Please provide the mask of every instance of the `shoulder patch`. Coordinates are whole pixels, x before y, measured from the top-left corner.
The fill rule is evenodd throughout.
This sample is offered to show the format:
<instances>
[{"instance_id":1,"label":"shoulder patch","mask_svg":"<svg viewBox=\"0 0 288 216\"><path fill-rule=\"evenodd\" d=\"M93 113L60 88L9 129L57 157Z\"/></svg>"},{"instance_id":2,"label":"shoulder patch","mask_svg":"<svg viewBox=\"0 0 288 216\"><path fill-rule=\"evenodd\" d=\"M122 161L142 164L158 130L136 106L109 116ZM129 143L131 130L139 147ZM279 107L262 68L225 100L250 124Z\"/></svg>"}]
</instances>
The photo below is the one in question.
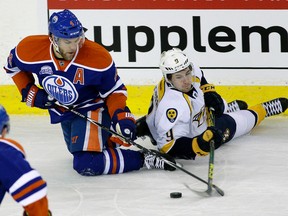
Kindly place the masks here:
<instances>
[{"instance_id":1,"label":"shoulder patch","mask_svg":"<svg viewBox=\"0 0 288 216\"><path fill-rule=\"evenodd\" d=\"M173 108L169 108L168 110L167 108L166 115L167 118L171 123L175 122L176 119L178 115L178 113L177 109Z\"/></svg>"}]
</instances>

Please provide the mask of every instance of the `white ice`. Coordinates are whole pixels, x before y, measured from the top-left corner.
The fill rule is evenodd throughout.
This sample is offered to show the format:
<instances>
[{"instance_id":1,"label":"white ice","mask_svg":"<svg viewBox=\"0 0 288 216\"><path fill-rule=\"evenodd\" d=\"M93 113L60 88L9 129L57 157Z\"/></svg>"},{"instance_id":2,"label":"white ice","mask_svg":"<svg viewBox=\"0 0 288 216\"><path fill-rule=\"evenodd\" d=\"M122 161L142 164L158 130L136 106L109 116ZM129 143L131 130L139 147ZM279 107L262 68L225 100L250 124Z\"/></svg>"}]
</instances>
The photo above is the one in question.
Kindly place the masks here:
<instances>
[{"instance_id":1,"label":"white ice","mask_svg":"<svg viewBox=\"0 0 288 216\"><path fill-rule=\"evenodd\" d=\"M59 125L51 125L48 116L16 116L11 116L11 132L9 137L19 141L25 148L28 159L33 167L37 169L48 183L48 195L50 208L54 216L166 216L271 216L288 216L288 167L287 163L288 153L288 118L283 116L268 118L251 133L226 144L215 152L214 184L224 190L226 196L222 197L214 193L211 197L202 197L188 189L185 184L194 190L205 191L208 186L179 170L172 172L158 170L141 170L123 174L92 177L84 177L77 174L72 168L72 158L65 145ZM194 161L180 161L188 171L206 180L208 171L208 157L198 158ZM23 209L7 193L0 208L0 216L21 216ZM170 199L169 194L175 191L182 192L183 197L179 199ZM138 139L136 142L148 148L155 148L146 140Z\"/></svg>"}]
</instances>

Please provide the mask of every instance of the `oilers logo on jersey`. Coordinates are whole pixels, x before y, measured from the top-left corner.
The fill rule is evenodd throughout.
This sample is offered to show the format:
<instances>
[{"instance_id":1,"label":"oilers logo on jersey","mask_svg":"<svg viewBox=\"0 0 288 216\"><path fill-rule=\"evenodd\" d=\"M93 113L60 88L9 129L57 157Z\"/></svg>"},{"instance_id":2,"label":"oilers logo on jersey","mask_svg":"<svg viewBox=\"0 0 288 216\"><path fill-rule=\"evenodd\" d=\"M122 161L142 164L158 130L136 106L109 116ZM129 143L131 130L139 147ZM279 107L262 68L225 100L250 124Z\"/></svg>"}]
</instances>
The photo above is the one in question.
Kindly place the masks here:
<instances>
[{"instance_id":1,"label":"oilers logo on jersey","mask_svg":"<svg viewBox=\"0 0 288 216\"><path fill-rule=\"evenodd\" d=\"M69 105L73 104L78 98L78 92L77 92L75 87L67 78L57 75L52 75L44 78L42 82L42 85L46 92L51 96L62 104Z\"/></svg>"},{"instance_id":2,"label":"oilers logo on jersey","mask_svg":"<svg viewBox=\"0 0 288 216\"><path fill-rule=\"evenodd\" d=\"M169 108L166 113L166 115L169 121L172 123L176 120L178 113L176 109L174 108Z\"/></svg>"}]
</instances>

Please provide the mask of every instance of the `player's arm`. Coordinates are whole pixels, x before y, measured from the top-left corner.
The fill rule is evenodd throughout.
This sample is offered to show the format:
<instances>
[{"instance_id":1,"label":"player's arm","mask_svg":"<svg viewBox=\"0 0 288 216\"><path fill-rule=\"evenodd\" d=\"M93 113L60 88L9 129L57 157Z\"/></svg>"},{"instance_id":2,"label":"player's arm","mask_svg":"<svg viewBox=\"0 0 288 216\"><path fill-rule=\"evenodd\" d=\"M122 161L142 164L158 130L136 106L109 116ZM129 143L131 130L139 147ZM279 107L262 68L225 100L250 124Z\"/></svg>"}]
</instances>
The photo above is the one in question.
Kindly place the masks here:
<instances>
[{"instance_id":1,"label":"player's arm","mask_svg":"<svg viewBox=\"0 0 288 216\"><path fill-rule=\"evenodd\" d=\"M113 129L119 134L129 139L134 140L136 137L136 122L135 118L131 113L130 109L126 106L126 96L120 93L113 93L108 97L106 102L110 116L111 116L112 124ZM116 136L112 136L111 141L127 147L131 145L128 143Z\"/></svg>"},{"instance_id":2,"label":"player's arm","mask_svg":"<svg viewBox=\"0 0 288 216\"><path fill-rule=\"evenodd\" d=\"M117 74L117 71L115 70L116 75L114 74L115 79L110 80L111 83L115 82L114 86L112 87L113 91L109 94L105 100L106 105L108 109L108 111L112 121L112 126L115 131L119 134L129 139L134 140L136 137L136 123L135 118L131 113L130 109L128 108L126 104L127 96L127 90L125 86L122 82ZM131 145L127 143L118 137L112 136L111 139L112 141L125 146L129 146Z\"/></svg>"},{"instance_id":3,"label":"player's arm","mask_svg":"<svg viewBox=\"0 0 288 216\"><path fill-rule=\"evenodd\" d=\"M118 93L114 92L107 97L106 102L106 106L107 104L109 114L111 117L111 119L116 111L116 110L120 109L124 110L126 106L126 102L127 98L126 95L122 94L123 93Z\"/></svg>"},{"instance_id":4,"label":"player's arm","mask_svg":"<svg viewBox=\"0 0 288 216\"><path fill-rule=\"evenodd\" d=\"M13 49L10 54L6 64L4 68L5 69L7 74L11 77L18 89L22 96L22 102L26 102L26 105L32 107L36 107L44 109L54 107L54 100L48 97L48 94L42 89L38 88L35 84L35 80L33 74L30 72L21 70L20 66L19 68L16 62L20 62L16 59L15 49Z\"/></svg>"},{"instance_id":5,"label":"player's arm","mask_svg":"<svg viewBox=\"0 0 288 216\"><path fill-rule=\"evenodd\" d=\"M27 72L23 72L21 71L12 77L13 80L16 85L22 96L22 102L26 102L26 105L32 107L36 107L40 108L45 109L51 108L55 106L55 101L53 98L49 97L45 90L36 86L35 84L35 80L32 73Z\"/></svg>"},{"instance_id":6,"label":"player's arm","mask_svg":"<svg viewBox=\"0 0 288 216\"><path fill-rule=\"evenodd\" d=\"M35 80L32 73L20 71L21 72L19 72L12 77L12 79L17 87L20 93L22 92L22 89L26 88L26 86L30 83L35 83Z\"/></svg>"}]
</instances>

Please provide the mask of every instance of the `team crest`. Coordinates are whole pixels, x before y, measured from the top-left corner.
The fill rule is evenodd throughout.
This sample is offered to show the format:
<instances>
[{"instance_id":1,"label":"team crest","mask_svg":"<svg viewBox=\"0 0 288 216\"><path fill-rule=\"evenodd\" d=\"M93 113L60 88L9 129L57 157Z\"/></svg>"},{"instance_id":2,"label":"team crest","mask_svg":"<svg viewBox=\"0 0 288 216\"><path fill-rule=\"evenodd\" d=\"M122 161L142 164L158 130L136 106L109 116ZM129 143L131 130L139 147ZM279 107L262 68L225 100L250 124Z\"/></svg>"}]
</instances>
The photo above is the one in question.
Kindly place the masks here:
<instances>
[{"instance_id":1,"label":"team crest","mask_svg":"<svg viewBox=\"0 0 288 216\"><path fill-rule=\"evenodd\" d=\"M67 78L57 75L52 75L44 78L42 82L42 85L46 92L51 96L62 104L66 105L70 105L74 103L78 98L78 92L77 92L75 87Z\"/></svg>"},{"instance_id":2,"label":"team crest","mask_svg":"<svg viewBox=\"0 0 288 216\"><path fill-rule=\"evenodd\" d=\"M205 107L203 106L200 111L193 116L193 120L191 121L196 122L198 123L197 127L199 127L204 123L204 119Z\"/></svg>"},{"instance_id":3,"label":"team crest","mask_svg":"<svg viewBox=\"0 0 288 216\"><path fill-rule=\"evenodd\" d=\"M169 108L166 113L166 115L169 121L172 123L176 120L178 113L176 109L174 108Z\"/></svg>"}]
</instances>

